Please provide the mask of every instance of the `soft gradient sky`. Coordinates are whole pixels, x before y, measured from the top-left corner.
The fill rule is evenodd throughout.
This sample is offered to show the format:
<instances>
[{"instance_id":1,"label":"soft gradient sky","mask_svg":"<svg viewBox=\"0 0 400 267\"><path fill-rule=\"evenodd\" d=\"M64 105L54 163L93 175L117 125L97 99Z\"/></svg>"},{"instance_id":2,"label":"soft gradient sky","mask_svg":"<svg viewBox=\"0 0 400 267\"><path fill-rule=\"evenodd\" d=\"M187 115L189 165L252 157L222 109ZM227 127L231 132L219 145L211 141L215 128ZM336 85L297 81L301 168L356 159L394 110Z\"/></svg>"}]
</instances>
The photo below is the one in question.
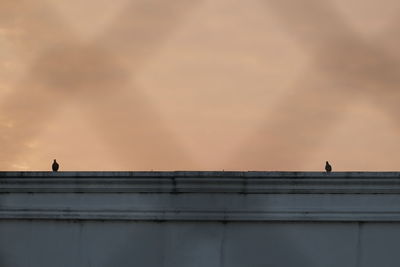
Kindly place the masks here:
<instances>
[{"instance_id":1,"label":"soft gradient sky","mask_svg":"<svg viewBox=\"0 0 400 267\"><path fill-rule=\"evenodd\" d=\"M0 170L48 170L55 157L65 170L322 170L327 159L336 170L400 170L400 0L79 0L0 0Z\"/></svg>"}]
</instances>

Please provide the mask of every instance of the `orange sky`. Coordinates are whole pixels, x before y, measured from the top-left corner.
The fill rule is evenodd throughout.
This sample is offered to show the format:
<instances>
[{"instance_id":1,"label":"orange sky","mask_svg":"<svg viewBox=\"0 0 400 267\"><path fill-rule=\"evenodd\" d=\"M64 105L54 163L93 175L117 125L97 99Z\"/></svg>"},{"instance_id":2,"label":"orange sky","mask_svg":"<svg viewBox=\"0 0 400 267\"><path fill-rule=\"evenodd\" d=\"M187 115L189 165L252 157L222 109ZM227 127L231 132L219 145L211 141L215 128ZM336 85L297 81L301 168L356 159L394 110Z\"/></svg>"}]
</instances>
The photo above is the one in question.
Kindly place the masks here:
<instances>
[{"instance_id":1,"label":"orange sky","mask_svg":"<svg viewBox=\"0 0 400 267\"><path fill-rule=\"evenodd\" d=\"M54 158L58 159L62 170L321 170L328 159L336 170L400 170L400 94L398 88L400 84L400 2L396 0L196 0L0 0L0 170L48 170Z\"/></svg>"}]
</instances>

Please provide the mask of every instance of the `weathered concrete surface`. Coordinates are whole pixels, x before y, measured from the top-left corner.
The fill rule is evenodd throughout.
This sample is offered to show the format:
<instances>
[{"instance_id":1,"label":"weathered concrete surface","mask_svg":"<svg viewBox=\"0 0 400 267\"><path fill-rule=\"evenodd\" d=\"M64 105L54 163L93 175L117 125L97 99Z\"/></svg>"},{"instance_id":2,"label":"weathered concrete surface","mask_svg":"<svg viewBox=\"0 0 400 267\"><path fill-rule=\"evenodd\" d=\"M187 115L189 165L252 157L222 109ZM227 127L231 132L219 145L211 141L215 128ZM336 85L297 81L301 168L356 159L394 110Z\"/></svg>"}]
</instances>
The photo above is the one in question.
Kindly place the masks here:
<instances>
[{"instance_id":1,"label":"weathered concrete surface","mask_svg":"<svg viewBox=\"0 0 400 267\"><path fill-rule=\"evenodd\" d=\"M261 172L62 172L58 173L36 172L0 172L0 267L109 266L230 266L342 266L400 266L400 256L398 249L400 241L400 173L331 173Z\"/></svg>"}]
</instances>

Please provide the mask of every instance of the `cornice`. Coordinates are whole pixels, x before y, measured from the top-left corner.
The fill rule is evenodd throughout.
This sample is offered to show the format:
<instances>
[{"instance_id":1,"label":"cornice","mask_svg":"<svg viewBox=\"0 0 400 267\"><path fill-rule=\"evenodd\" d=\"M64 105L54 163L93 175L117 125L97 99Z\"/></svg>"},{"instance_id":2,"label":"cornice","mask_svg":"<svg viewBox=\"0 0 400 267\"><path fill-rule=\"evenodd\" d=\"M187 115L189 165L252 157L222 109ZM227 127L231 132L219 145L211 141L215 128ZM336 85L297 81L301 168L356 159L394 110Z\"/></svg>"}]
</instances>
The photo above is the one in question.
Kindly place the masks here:
<instances>
[{"instance_id":1,"label":"cornice","mask_svg":"<svg viewBox=\"0 0 400 267\"><path fill-rule=\"evenodd\" d=\"M121 220L138 221L221 221L225 222L244 221L282 221L286 222L307 221L346 221L400 222L400 172L337 172L329 174L318 172L190 172L178 171L171 172L0 172L0 220L104 220L117 221Z\"/></svg>"},{"instance_id":2,"label":"cornice","mask_svg":"<svg viewBox=\"0 0 400 267\"><path fill-rule=\"evenodd\" d=\"M395 194L400 193L400 172L336 172L328 174L320 172L197 172L177 171L175 172L60 172L56 173L50 172L0 172L0 193L127 193L232 193L255 194L325 194Z\"/></svg>"}]
</instances>

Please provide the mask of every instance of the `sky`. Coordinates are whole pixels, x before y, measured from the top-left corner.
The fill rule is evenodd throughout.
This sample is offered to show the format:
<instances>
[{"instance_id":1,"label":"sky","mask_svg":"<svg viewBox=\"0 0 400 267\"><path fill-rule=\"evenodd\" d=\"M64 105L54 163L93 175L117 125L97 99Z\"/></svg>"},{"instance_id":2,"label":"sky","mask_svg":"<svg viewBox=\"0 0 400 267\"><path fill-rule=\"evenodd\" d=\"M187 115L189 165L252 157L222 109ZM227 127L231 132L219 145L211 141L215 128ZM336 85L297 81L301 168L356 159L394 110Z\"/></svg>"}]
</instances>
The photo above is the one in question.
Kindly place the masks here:
<instances>
[{"instance_id":1,"label":"sky","mask_svg":"<svg viewBox=\"0 0 400 267\"><path fill-rule=\"evenodd\" d=\"M400 29L400 1L393 0L149 0L0 0L0 171L24 171L49 170L53 159L57 159L63 171L106 170L194 170L321 171L327 159L336 171L395 171L400 169Z\"/></svg>"}]
</instances>

